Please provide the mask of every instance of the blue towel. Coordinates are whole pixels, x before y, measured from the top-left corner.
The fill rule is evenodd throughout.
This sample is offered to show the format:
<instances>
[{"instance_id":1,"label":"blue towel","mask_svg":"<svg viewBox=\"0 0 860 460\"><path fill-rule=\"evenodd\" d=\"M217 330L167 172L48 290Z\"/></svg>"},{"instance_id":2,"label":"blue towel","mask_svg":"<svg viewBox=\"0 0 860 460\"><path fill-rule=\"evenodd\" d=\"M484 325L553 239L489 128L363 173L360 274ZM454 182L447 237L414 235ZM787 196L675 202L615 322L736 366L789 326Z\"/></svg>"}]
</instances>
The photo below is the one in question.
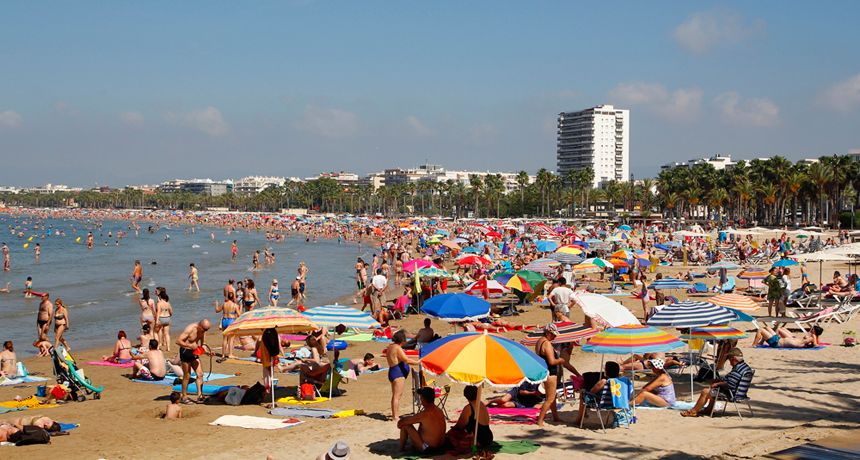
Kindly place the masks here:
<instances>
[{"instance_id":1,"label":"blue towel","mask_svg":"<svg viewBox=\"0 0 860 460\"><path fill-rule=\"evenodd\" d=\"M68 431L75 428L79 427L79 424L70 424L60 423L60 430L63 431Z\"/></svg>"},{"instance_id":2,"label":"blue towel","mask_svg":"<svg viewBox=\"0 0 860 460\"><path fill-rule=\"evenodd\" d=\"M630 399L632 392L632 386L630 380L626 376L621 378L613 379L609 379L610 390L613 407L623 409L630 409Z\"/></svg>"},{"instance_id":3,"label":"blue towel","mask_svg":"<svg viewBox=\"0 0 860 460\"><path fill-rule=\"evenodd\" d=\"M174 380L178 378L175 374L167 374L163 380L157 381L143 380L135 379L131 381L141 383L147 383L159 385L164 386L174 386ZM212 373L212 375L204 374L204 382L206 382L214 380L230 378L236 375L232 375ZM193 373L191 377L195 377Z\"/></svg>"}]
</instances>

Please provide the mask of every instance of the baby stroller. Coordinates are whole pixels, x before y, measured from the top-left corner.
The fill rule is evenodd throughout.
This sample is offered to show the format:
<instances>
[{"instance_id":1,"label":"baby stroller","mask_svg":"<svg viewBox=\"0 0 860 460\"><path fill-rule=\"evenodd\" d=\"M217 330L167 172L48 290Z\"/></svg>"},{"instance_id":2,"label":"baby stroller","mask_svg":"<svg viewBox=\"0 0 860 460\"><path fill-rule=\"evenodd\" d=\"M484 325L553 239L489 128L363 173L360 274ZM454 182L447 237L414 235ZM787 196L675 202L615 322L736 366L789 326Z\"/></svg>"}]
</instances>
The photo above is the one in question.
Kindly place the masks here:
<instances>
[{"instance_id":1,"label":"baby stroller","mask_svg":"<svg viewBox=\"0 0 860 460\"><path fill-rule=\"evenodd\" d=\"M73 357L64 346L58 346L51 353L53 368L57 383L69 388L73 399L79 402L85 401L87 394L94 394L93 399L100 399L100 394L103 389L100 385L97 389L91 383L89 379L85 377L83 369L78 368Z\"/></svg>"}]
</instances>

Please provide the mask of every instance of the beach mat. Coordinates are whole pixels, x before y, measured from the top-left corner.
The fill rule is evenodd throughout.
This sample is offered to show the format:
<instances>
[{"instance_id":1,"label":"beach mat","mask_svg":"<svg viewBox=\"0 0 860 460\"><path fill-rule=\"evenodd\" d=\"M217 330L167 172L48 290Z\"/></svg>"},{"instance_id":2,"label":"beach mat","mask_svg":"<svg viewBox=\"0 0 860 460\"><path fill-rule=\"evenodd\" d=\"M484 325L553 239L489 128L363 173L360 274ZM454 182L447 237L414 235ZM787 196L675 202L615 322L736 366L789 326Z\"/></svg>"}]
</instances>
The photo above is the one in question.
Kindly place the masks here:
<instances>
[{"instance_id":1,"label":"beach mat","mask_svg":"<svg viewBox=\"0 0 860 460\"><path fill-rule=\"evenodd\" d=\"M88 365L107 366L112 367L129 368L133 367L133 362L125 363L114 363L106 361L98 361L96 362L84 362L83 365Z\"/></svg>"},{"instance_id":2,"label":"beach mat","mask_svg":"<svg viewBox=\"0 0 860 460\"><path fill-rule=\"evenodd\" d=\"M340 336L340 340L348 341L361 342L368 342L373 340L373 334L369 333L361 333L363 334L358 334L347 336Z\"/></svg>"},{"instance_id":3,"label":"beach mat","mask_svg":"<svg viewBox=\"0 0 860 460\"><path fill-rule=\"evenodd\" d=\"M283 398L277 399L276 402L283 403L291 404L304 405L319 403L324 402L329 400L329 398L323 397L318 397L314 400L310 401L306 401L297 399L293 396L289 396Z\"/></svg>"},{"instance_id":4,"label":"beach mat","mask_svg":"<svg viewBox=\"0 0 860 460\"><path fill-rule=\"evenodd\" d=\"M24 383L29 383L47 381L50 379L46 378L32 376L27 376L23 377L15 378L4 377L0 377L0 386L5 386L18 385Z\"/></svg>"},{"instance_id":5,"label":"beach mat","mask_svg":"<svg viewBox=\"0 0 860 460\"><path fill-rule=\"evenodd\" d=\"M303 421L292 419L278 419L250 416L244 416L226 415L220 417L208 425L216 426L239 427L249 429L257 429L272 430L288 428L302 424Z\"/></svg>"},{"instance_id":6,"label":"beach mat","mask_svg":"<svg viewBox=\"0 0 860 460\"><path fill-rule=\"evenodd\" d=\"M764 344L760 344L760 345L749 348L765 349L780 350L821 350L827 348L824 344L817 347L811 348L804 348L782 347L778 347L774 348Z\"/></svg>"},{"instance_id":7,"label":"beach mat","mask_svg":"<svg viewBox=\"0 0 860 460\"><path fill-rule=\"evenodd\" d=\"M361 372L360 375L377 373L386 371L389 369L387 368L378 368L380 369L372 370L366 370Z\"/></svg>"},{"instance_id":8,"label":"beach mat","mask_svg":"<svg viewBox=\"0 0 860 460\"><path fill-rule=\"evenodd\" d=\"M146 383L159 385L164 386L174 386L174 381L179 378L174 374L167 374L163 380L157 381L144 380L134 379L131 381L138 383ZM210 375L205 373L204 377L204 382L235 377L235 374L220 374L214 373ZM193 384L189 381L189 387ZM192 377L196 377L192 375Z\"/></svg>"},{"instance_id":9,"label":"beach mat","mask_svg":"<svg viewBox=\"0 0 860 460\"><path fill-rule=\"evenodd\" d=\"M689 401L676 401L675 405L664 407L659 407L652 405L646 401L641 404L636 404L636 409L657 410L680 410L678 411L691 410L695 406L695 402ZM722 408L718 406L718 410Z\"/></svg>"},{"instance_id":10,"label":"beach mat","mask_svg":"<svg viewBox=\"0 0 860 460\"><path fill-rule=\"evenodd\" d=\"M276 408L268 412L269 414L277 416L288 417L300 417L319 418L326 419L331 418L338 412L337 410L321 409L297 407L279 407L281 408Z\"/></svg>"},{"instance_id":11,"label":"beach mat","mask_svg":"<svg viewBox=\"0 0 860 460\"><path fill-rule=\"evenodd\" d=\"M485 448L480 449L488 451L494 454L499 454L522 455L533 453L539 449L542 445L526 440L520 441L495 441ZM425 456L424 454L415 452L408 452L393 458L412 459L430 458L442 455L445 453L437 453Z\"/></svg>"},{"instance_id":12,"label":"beach mat","mask_svg":"<svg viewBox=\"0 0 860 460\"><path fill-rule=\"evenodd\" d=\"M202 390L203 395L213 395L225 390L226 390L236 385L219 386L217 385L203 385ZM196 384L189 384L187 391L189 395L196 394ZM181 384L173 386L172 390L175 392L181 392Z\"/></svg>"},{"instance_id":13,"label":"beach mat","mask_svg":"<svg viewBox=\"0 0 860 460\"><path fill-rule=\"evenodd\" d=\"M35 396L31 396L21 401L14 401L0 402L0 411L4 408L9 409L13 409L13 411L33 409L40 409L60 406L57 404L42 404Z\"/></svg>"},{"instance_id":14,"label":"beach mat","mask_svg":"<svg viewBox=\"0 0 860 460\"><path fill-rule=\"evenodd\" d=\"M79 424L71 424L59 423L60 427L60 431L68 431L72 429L76 428L80 426Z\"/></svg>"}]
</instances>

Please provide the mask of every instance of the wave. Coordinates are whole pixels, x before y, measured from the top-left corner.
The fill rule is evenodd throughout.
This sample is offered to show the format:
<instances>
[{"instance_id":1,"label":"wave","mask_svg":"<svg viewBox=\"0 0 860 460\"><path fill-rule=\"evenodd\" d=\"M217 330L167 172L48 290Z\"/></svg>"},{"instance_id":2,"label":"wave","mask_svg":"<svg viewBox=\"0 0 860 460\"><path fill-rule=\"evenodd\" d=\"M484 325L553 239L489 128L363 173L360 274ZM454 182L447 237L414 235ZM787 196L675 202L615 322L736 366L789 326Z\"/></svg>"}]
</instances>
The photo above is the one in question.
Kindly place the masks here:
<instances>
[{"instance_id":1,"label":"wave","mask_svg":"<svg viewBox=\"0 0 860 460\"><path fill-rule=\"evenodd\" d=\"M190 247L193 248L200 248L200 246L195 244L194 244Z\"/></svg>"},{"instance_id":2,"label":"wave","mask_svg":"<svg viewBox=\"0 0 860 460\"><path fill-rule=\"evenodd\" d=\"M204 254L208 254L206 255L210 254L206 251L205 251L201 253Z\"/></svg>"}]
</instances>

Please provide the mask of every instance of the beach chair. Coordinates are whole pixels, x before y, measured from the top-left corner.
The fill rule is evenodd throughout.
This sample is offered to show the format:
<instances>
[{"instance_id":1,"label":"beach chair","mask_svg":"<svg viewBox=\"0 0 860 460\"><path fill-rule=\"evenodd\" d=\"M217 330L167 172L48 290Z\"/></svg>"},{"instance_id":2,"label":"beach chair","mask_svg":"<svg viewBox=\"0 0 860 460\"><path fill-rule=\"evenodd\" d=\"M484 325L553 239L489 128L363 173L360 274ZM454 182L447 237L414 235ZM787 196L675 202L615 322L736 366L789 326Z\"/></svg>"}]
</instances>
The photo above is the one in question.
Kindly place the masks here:
<instances>
[{"instance_id":1,"label":"beach chair","mask_svg":"<svg viewBox=\"0 0 860 460\"><path fill-rule=\"evenodd\" d=\"M830 324L833 319L838 319L837 314L837 310L833 308L827 308L813 314L802 317L798 317L794 316L795 312L789 312L790 318L794 320L793 324L803 332L806 333L807 331L804 325L808 325L810 328L817 325L824 327Z\"/></svg>"},{"instance_id":2,"label":"beach chair","mask_svg":"<svg viewBox=\"0 0 860 460\"><path fill-rule=\"evenodd\" d=\"M763 295L766 291L766 287L763 280L757 279L749 279L748 282L748 286L747 293L750 295Z\"/></svg>"},{"instance_id":3,"label":"beach chair","mask_svg":"<svg viewBox=\"0 0 860 460\"><path fill-rule=\"evenodd\" d=\"M736 287L736 282L733 276L728 276L726 283L722 285L717 287L718 292L723 293L733 293Z\"/></svg>"},{"instance_id":4,"label":"beach chair","mask_svg":"<svg viewBox=\"0 0 860 460\"><path fill-rule=\"evenodd\" d=\"M632 414L630 410L629 403L633 390L633 385L627 377L620 377L622 378L609 379L600 394L596 395L583 390L581 394L586 413L582 418L580 424L581 429L589 411L596 411L601 424L602 431L606 433L605 425L611 423L608 415L605 423L603 417L603 411L614 416L616 412L622 411L628 419L628 430L632 421ZM616 407L612 401L612 392L613 390L627 393L621 399L627 403L626 407Z\"/></svg>"},{"instance_id":5,"label":"beach chair","mask_svg":"<svg viewBox=\"0 0 860 460\"><path fill-rule=\"evenodd\" d=\"M750 370L742 376L736 392L733 392L729 389L723 389L730 394L726 395L723 391L719 392L714 404L713 403L710 415L712 418L716 408L716 401L725 401L722 413L724 414L729 402L733 403L740 419L743 420L738 404L740 402L747 402L750 413L750 417L753 417L753 413L748 395L748 392L755 373L755 370Z\"/></svg>"},{"instance_id":6,"label":"beach chair","mask_svg":"<svg viewBox=\"0 0 860 460\"><path fill-rule=\"evenodd\" d=\"M446 406L447 400L451 393L451 390L453 386L452 384L447 384L442 387L435 385L435 381L431 380L426 382L426 386L433 387L435 392L436 398L436 404L438 408L442 410L444 415L446 419L450 419L447 413Z\"/></svg>"}]
</instances>

